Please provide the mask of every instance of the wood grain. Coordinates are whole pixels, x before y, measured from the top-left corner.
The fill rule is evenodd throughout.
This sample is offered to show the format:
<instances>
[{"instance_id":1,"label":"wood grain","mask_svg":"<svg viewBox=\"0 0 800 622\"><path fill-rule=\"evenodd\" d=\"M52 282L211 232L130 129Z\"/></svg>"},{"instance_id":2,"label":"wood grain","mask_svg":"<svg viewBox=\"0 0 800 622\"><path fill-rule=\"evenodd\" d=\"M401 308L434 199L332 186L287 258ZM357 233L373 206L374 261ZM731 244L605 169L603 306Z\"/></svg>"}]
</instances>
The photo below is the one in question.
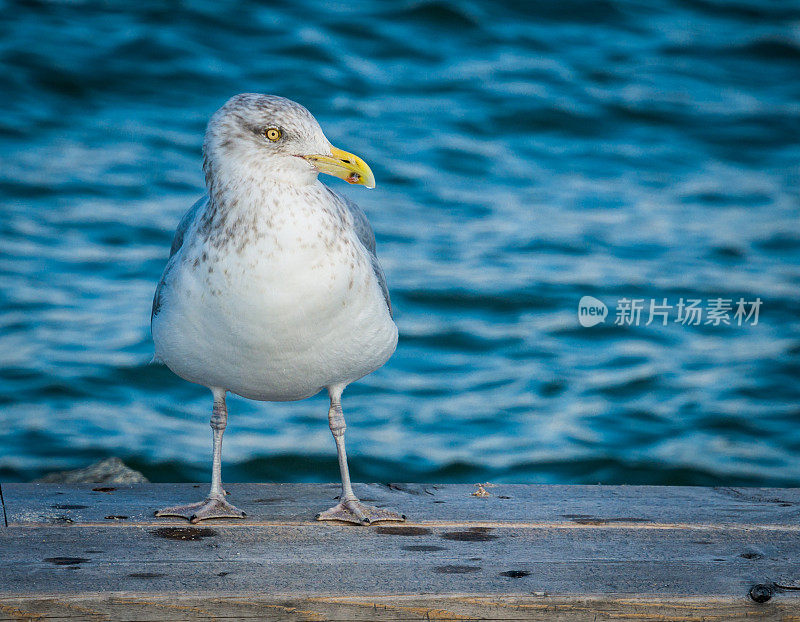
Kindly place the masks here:
<instances>
[{"instance_id":1,"label":"wood grain","mask_svg":"<svg viewBox=\"0 0 800 622\"><path fill-rule=\"evenodd\" d=\"M407 523L364 527L314 522L314 513L333 504L338 489L335 485L291 484L241 484L228 486L231 500L249 513L245 521L209 521L195 527L177 519L155 519L153 512L163 505L200 499L206 486L154 484L122 486L3 484L3 493L9 528L0 529L0 619L212 619L216 618L307 619L519 619L578 620L663 619L700 620L775 619L800 621L800 577L800 489L500 485L486 488L490 497L473 497L473 485L357 485L358 494L376 504L400 509L411 517ZM762 585L770 599L758 604L748 595L755 585Z\"/></svg>"},{"instance_id":2,"label":"wood grain","mask_svg":"<svg viewBox=\"0 0 800 622\"><path fill-rule=\"evenodd\" d=\"M628 524L647 525L738 525L800 527L800 489L730 488L632 486L562 486L504 484L488 487L489 497L471 496L477 487L468 485L378 484L356 484L355 489L360 498L376 505L399 509L415 522L471 522L545 524L613 527ZM85 484L3 484L9 525L41 524L46 522L107 523L106 516L128 516L127 522L154 522L153 513L164 506L201 500L207 491L207 484L141 484L109 486ZM316 513L333 505L340 489L338 484L226 484L230 500L248 513L247 524L311 523Z\"/></svg>"}]
</instances>

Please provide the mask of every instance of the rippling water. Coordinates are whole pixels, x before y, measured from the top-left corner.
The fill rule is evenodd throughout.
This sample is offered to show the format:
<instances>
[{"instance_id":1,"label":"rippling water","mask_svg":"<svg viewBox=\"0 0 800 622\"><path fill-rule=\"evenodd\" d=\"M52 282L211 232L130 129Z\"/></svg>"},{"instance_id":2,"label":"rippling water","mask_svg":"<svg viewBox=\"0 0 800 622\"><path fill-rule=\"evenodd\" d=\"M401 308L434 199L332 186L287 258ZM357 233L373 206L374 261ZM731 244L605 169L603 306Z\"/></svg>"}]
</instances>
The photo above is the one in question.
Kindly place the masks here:
<instances>
[{"instance_id":1,"label":"rippling water","mask_svg":"<svg viewBox=\"0 0 800 622\"><path fill-rule=\"evenodd\" d=\"M326 179L363 206L374 224L401 334L398 352L384 368L349 388L344 401L353 476L358 480L800 485L800 3L741 0L498 2L351 2L337 6L303 0L265 5L208 0L166 10L172 3L0 2L0 134L2 217L0 221L0 478L20 481L116 454L155 481L207 480L210 449L208 392L152 365L148 310L176 223L203 190L199 153L206 120L230 95L245 91L276 93L300 101L317 116L332 142L361 155L372 165L379 187L371 192ZM227 480L334 481L338 476L325 399L275 405L233 398L225 451ZM621 298L763 300L757 326L615 325L613 306ZM578 299L592 294L611 307L606 323L587 329L577 323Z\"/></svg>"}]
</instances>

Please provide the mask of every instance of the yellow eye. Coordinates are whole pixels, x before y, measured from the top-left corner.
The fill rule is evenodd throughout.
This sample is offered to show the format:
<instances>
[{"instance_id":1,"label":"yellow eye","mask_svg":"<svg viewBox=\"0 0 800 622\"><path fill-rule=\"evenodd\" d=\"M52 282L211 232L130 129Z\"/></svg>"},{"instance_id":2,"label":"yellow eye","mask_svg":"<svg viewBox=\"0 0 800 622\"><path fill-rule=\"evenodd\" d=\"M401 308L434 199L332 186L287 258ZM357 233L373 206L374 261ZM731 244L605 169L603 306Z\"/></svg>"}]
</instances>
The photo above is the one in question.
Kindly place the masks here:
<instances>
[{"instance_id":1,"label":"yellow eye","mask_svg":"<svg viewBox=\"0 0 800 622\"><path fill-rule=\"evenodd\" d=\"M281 137L281 131L276 128L268 128L263 134L271 141L278 141Z\"/></svg>"}]
</instances>

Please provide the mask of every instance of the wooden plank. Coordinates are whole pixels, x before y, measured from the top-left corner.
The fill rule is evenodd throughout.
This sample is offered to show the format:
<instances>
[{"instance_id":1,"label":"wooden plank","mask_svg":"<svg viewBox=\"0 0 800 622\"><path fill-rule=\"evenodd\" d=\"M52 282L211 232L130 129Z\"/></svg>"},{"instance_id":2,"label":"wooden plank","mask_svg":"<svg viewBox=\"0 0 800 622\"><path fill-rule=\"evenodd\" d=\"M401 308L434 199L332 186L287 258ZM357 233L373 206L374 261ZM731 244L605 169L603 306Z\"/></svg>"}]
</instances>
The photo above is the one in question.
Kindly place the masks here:
<instances>
[{"instance_id":1,"label":"wooden plank","mask_svg":"<svg viewBox=\"0 0 800 622\"><path fill-rule=\"evenodd\" d=\"M666 621L739 622L766 621L797 622L799 618L796 602L771 602L766 605L712 598L676 598L654 599L597 596L581 598L527 595L498 596L452 595L441 596L419 595L414 596L318 597L314 598L247 596L230 597L213 594L187 597L179 594L131 594L121 592L109 595L10 598L0 599L0 620L211 620L322 621L326 620L365 621L524 620L554 622L621 622Z\"/></svg>"},{"instance_id":2,"label":"wooden plank","mask_svg":"<svg viewBox=\"0 0 800 622\"><path fill-rule=\"evenodd\" d=\"M0 527L5 528L8 526L7 513L6 515L5 505L2 488L2 483L0 483L0 511L2 512L2 516L0 518Z\"/></svg>"},{"instance_id":3,"label":"wooden plank","mask_svg":"<svg viewBox=\"0 0 800 622\"><path fill-rule=\"evenodd\" d=\"M365 527L313 522L314 513L333 504L339 486L331 484L241 484L228 486L231 499L250 513L246 521L210 521L194 527L179 519L157 519L152 514L158 507L201 498L205 484L115 486L6 484L2 487L10 526L0 531L0 619L78 619L348 619L513 619L584 620L667 619L698 620L777 619L800 622L800 588L800 558L800 490L641 487L500 485L486 488L491 497L474 497L475 486L357 485L358 494L376 504L401 509L411 517L407 523ZM747 595L755 585L767 586L770 599L760 605Z\"/></svg>"},{"instance_id":4,"label":"wooden plank","mask_svg":"<svg viewBox=\"0 0 800 622\"><path fill-rule=\"evenodd\" d=\"M467 485L375 484L357 484L355 488L360 497L376 505L400 509L415 523L446 522L551 524L568 526L681 525L800 526L800 489L669 487L641 486L563 486L503 484L485 488L490 497L472 497L476 487ZM13 526L47 523L93 523L154 522L154 511L168 505L200 500L206 492L207 484L140 484L115 486L39 484L4 484L4 492L9 524ZM334 504L340 488L335 484L226 484L231 501L246 511L248 524L292 524L312 522L315 514ZM173 519L159 519L159 524ZM126 519L109 518L123 515Z\"/></svg>"},{"instance_id":5,"label":"wooden plank","mask_svg":"<svg viewBox=\"0 0 800 622\"><path fill-rule=\"evenodd\" d=\"M0 548L8 565L3 571L2 593L19 595L57 592L76 595L88 589L101 591L204 592L296 594L311 595L418 594L427 592L485 594L545 592L552 594L595 594L724 595L745 597L753 584L776 582L787 585L800 577L800 539L796 530L768 530L595 528L565 529L542 527L363 527L328 525L158 527L58 526L0 531Z\"/></svg>"}]
</instances>

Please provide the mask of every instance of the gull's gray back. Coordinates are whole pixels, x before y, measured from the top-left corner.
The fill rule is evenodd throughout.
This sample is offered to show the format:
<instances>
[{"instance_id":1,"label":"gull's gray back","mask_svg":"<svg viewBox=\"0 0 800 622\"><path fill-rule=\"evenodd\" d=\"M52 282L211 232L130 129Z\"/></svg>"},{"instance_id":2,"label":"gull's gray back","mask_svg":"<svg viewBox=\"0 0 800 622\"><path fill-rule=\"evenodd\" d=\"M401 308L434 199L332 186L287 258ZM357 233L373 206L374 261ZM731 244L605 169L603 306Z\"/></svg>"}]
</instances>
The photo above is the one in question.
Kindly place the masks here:
<instances>
[{"instance_id":1,"label":"gull's gray back","mask_svg":"<svg viewBox=\"0 0 800 622\"><path fill-rule=\"evenodd\" d=\"M358 238L369 253L372 264L373 271L383 294L389 313L393 317L392 307L386 279L377 257L376 248L376 241L374 232L364 211L355 203L347 198L335 192L326 186L331 195L342 204L345 209L352 215L354 229Z\"/></svg>"},{"instance_id":2,"label":"gull's gray back","mask_svg":"<svg viewBox=\"0 0 800 622\"><path fill-rule=\"evenodd\" d=\"M204 196L195 203L183 216L176 229L170 249L169 260L161 276L155 292L151 310L151 325L154 318L158 313L162 305L166 278L173 265L172 258L182 246L187 231L192 225L199 213L205 210L209 200L207 196Z\"/></svg>"},{"instance_id":3,"label":"gull's gray back","mask_svg":"<svg viewBox=\"0 0 800 622\"><path fill-rule=\"evenodd\" d=\"M209 200L208 196L204 196L195 203L184 215L178 225L175 232L170 250L170 258L181 248L187 231L197 217L199 212L203 211L206 207Z\"/></svg>"}]
</instances>

